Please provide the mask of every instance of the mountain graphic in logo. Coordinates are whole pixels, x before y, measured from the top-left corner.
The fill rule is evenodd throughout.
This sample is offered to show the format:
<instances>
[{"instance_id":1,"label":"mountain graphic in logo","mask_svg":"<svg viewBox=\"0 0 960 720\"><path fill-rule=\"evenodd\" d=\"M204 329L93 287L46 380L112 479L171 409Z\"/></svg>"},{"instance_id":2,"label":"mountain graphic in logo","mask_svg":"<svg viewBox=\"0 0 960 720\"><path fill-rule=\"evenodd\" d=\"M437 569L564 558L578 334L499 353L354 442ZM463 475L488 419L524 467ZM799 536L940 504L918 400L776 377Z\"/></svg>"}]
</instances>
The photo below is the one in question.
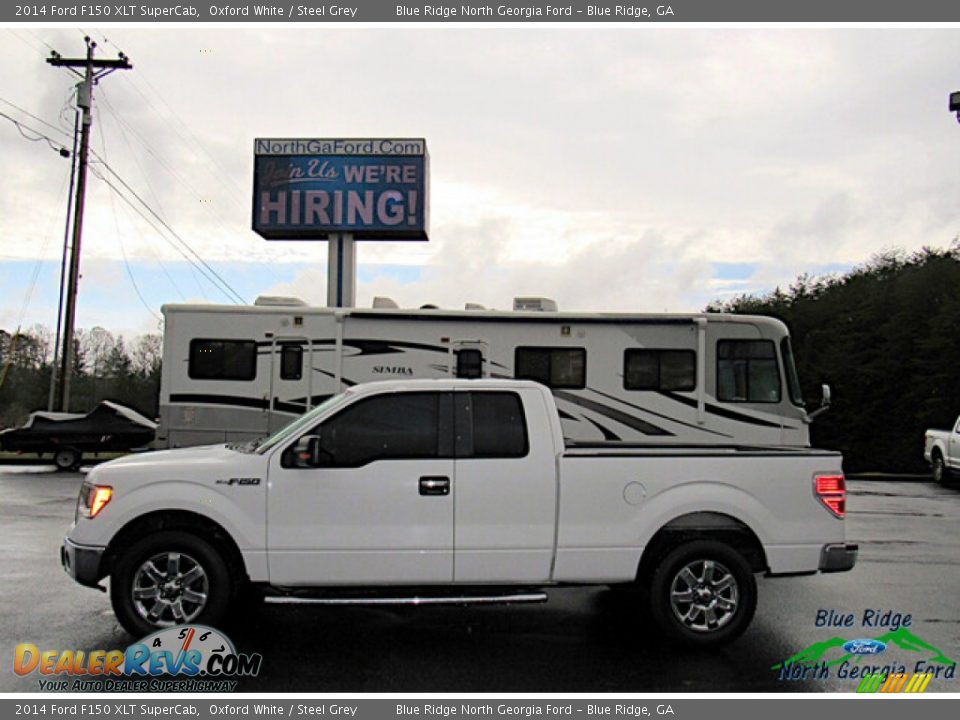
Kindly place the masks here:
<instances>
[{"instance_id":1,"label":"mountain graphic in logo","mask_svg":"<svg viewBox=\"0 0 960 720\"><path fill-rule=\"evenodd\" d=\"M830 639L813 643L786 660L770 668L778 670L787 665L794 664L804 666L822 663L827 666L837 665L845 661L860 662L863 656L844 651L844 645L850 642L849 638L834 637ZM905 628L900 628L877 636L872 639L888 646L893 645L904 651L929 654L928 662L954 666L955 661L948 657L938 648L928 643ZM837 657L830 659L834 652L843 653Z\"/></svg>"}]
</instances>

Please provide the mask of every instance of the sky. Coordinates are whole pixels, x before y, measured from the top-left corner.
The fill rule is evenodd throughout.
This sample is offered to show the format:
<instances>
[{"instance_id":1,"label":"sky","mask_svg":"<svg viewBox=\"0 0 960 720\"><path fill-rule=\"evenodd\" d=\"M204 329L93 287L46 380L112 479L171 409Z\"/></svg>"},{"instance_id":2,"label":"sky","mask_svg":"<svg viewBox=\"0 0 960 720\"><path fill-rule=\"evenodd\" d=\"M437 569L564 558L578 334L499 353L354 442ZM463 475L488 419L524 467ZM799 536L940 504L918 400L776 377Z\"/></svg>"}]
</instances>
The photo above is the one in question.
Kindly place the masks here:
<instances>
[{"instance_id":1,"label":"sky","mask_svg":"<svg viewBox=\"0 0 960 720\"><path fill-rule=\"evenodd\" d=\"M84 228L77 324L129 335L160 331L161 304L189 301L232 303L234 298L183 258L194 252L247 303L259 295L292 295L321 306L326 298L326 243L266 241L251 230L253 143L255 137L426 137L431 162L429 242L366 242L359 245L357 305L363 307L382 294L409 308L428 303L458 309L468 301L507 310L516 296L547 296L569 311L696 312L713 300L787 286L800 275L840 273L883 251L949 245L960 231L960 124L947 110L948 93L960 88L960 29L834 28L403 28L62 28L9 26L0 29L0 111L22 125L0 116L0 291L0 329L55 324L69 163L30 129L70 146L74 76L43 62L52 47L65 56L81 55L86 32L107 58L125 51L135 68L107 76L96 89L92 162ZM158 229L158 217L177 234Z\"/></svg>"}]
</instances>

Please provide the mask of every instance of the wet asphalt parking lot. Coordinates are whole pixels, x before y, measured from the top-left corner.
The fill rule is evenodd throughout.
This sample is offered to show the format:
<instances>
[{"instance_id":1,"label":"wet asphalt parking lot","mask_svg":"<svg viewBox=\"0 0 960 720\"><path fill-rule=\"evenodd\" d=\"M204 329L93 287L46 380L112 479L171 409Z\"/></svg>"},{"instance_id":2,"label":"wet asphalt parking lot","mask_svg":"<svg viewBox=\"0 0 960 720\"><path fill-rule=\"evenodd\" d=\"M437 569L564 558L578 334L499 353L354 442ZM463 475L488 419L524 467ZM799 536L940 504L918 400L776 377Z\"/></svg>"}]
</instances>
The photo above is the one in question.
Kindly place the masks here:
<instances>
[{"instance_id":1,"label":"wet asphalt parking lot","mask_svg":"<svg viewBox=\"0 0 960 720\"><path fill-rule=\"evenodd\" d=\"M846 638L878 636L887 628L862 628L864 612L911 614L910 632L954 660L960 656L960 490L920 481L848 480L848 538L860 544L860 559L853 572L786 579L759 579L759 606L753 624L738 641L720 650L702 651L679 648L664 641L628 597L603 588L553 590L546 605L467 607L335 607L267 605L228 632L241 651L263 654L261 675L241 681L238 691L305 692L709 692L854 691L858 680L831 675L828 679L782 680L772 667L812 643L840 635ZM58 554L62 536L71 522L82 473L60 473L33 466L0 466L0 691L36 692L38 675L19 677L13 672L14 646L25 641L44 649L123 649L134 640L115 622L107 595L75 584L60 568ZM892 644L869 663L900 662L910 673L931 651L907 651ZM853 629L815 626L819 610L856 616ZM926 692L960 690L960 681L934 678Z\"/></svg>"}]
</instances>

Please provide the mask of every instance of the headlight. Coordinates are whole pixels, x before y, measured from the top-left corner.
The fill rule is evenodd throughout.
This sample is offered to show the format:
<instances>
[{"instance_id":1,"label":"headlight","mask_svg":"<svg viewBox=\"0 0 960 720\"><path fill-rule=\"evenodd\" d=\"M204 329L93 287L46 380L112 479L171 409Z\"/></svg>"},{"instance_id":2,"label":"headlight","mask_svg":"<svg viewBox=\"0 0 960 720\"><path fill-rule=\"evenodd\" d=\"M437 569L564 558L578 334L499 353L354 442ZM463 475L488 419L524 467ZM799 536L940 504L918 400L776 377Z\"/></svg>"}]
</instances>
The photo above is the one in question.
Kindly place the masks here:
<instances>
[{"instance_id":1,"label":"headlight","mask_svg":"<svg viewBox=\"0 0 960 720\"><path fill-rule=\"evenodd\" d=\"M85 482L81 487L77 505L77 517L81 516L89 518L93 518L107 505L112 497L113 491L112 487L92 484Z\"/></svg>"}]
</instances>

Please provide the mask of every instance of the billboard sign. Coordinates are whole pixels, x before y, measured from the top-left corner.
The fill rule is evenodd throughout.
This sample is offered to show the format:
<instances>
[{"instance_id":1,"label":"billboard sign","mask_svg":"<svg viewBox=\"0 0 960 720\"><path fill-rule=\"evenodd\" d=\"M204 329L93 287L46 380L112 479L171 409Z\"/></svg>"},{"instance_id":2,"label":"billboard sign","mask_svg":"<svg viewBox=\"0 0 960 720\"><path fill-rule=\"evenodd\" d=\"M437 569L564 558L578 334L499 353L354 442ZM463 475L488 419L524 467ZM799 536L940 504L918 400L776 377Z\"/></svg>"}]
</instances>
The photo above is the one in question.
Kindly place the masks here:
<instances>
[{"instance_id":1,"label":"billboard sign","mask_svg":"<svg viewBox=\"0 0 960 720\"><path fill-rule=\"evenodd\" d=\"M429 157L424 139L255 139L253 230L265 238L278 240L305 239L325 240L336 234L351 233L356 240L428 240Z\"/></svg>"}]
</instances>

